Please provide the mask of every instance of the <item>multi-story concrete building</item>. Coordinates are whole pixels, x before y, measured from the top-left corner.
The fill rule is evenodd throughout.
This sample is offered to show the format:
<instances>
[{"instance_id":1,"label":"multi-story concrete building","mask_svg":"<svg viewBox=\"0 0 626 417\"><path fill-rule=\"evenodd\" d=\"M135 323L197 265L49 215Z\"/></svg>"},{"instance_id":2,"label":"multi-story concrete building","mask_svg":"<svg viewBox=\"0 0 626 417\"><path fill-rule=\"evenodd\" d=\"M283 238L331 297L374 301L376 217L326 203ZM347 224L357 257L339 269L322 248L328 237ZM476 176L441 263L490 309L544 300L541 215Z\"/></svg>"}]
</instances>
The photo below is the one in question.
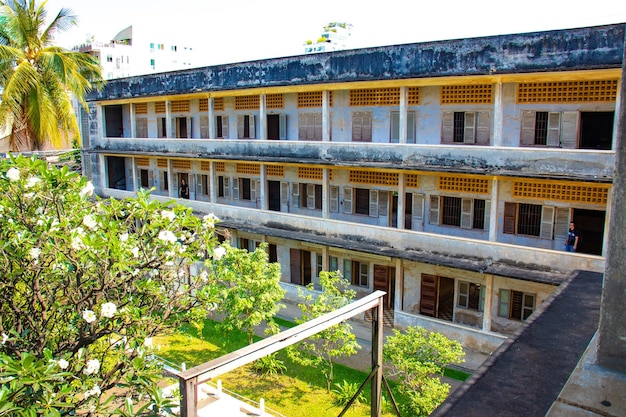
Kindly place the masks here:
<instances>
[{"instance_id":1,"label":"multi-story concrete building","mask_svg":"<svg viewBox=\"0 0 626 417\"><path fill-rule=\"evenodd\" d=\"M270 260L281 263L284 287L293 298L298 287L316 281L320 270L340 270L361 295L379 289L387 291L387 322L396 326L419 325L461 340L468 347L489 353L537 309L574 270L603 271L615 158L614 127L624 44L624 24L606 26L392 46L246 62L115 80L90 98L90 114L84 118L84 168L100 195L123 198L142 188L154 188L155 198L178 198L179 185L184 179L191 187L190 200L180 200L199 213L216 213L234 245L252 250L260 241L269 243ZM577 254L563 251L570 220L583 233Z\"/></svg>"},{"instance_id":2,"label":"multi-story concrete building","mask_svg":"<svg viewBox=\"0 0 626 417\"><path fill-rule=\"evenodd\" d=\"M336 51L348 49L351 35L352 33L352 24L341 22L331 22L323 28L323 31L315 41L311 40L306 40L304 47L304 51L306 54Z\"/></svg>"},{"instance_id":3,"label":"multi-story concrete building","mask_svg":"<svg viewBox=\"0 0 626 417\"><path fill-rule=\"evenodd\" d=\"M191 68L198 65L198 57L192 46L173 38L171 31L166 35L162 32L155 34L153 30L143 27L129 26L118 33L110 41L102 42L95 39L82 45L76 46L74 50L87 53L95 57L101 63L103 76L106 80L131 76Z\"/></svg>"}]
</instances>

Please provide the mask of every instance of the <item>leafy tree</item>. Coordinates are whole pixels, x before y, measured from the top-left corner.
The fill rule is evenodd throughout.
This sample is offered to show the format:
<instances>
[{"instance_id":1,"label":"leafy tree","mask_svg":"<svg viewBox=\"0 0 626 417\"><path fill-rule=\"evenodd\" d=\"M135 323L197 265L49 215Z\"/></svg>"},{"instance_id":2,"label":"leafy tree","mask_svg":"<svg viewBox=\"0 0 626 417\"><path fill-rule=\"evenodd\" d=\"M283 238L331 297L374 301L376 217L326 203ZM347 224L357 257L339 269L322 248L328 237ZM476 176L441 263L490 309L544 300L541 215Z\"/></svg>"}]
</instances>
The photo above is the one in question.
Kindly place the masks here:
<instances>
[{"instance_id":1,"label":"leafy tree","mask_svg":"<svg viewBox=\"0 0 626 417\"><path fill-rule=\"evenodd\" d=\"M198 219L188 207L151 199L148 192L139 192L136 198L102 200L92 195L94 187L85 178L64 168L57 169L38 159L12 158L0 161L0 360L0 416L69 415L106 415L119 406L118 415L153 415L166 412L172 407L172 399L165 398L155 384L162 379L159 367L150 354L151 338L180 328L184 324L201 324L210 309L220 308L219 290L211 284L211 271L224 269L223 262L230 261L214 235L215 217L210 215ZM118 395L128 399L121 405L104 401L105 396L114 401ZM265 258L258 257L259 270L266 271ZM237 258L247 265L247 254L238 254ZM190 276L189 271L200 269L201 273Z\"/></svg>"},{"instance_id":2,"label":"leafy tree","mask_svg":"<svg viewBox=\"0 0 626 417\"><path fill-rule=\"evenodd\" d=\"M464 354L461 343L449 339L439 333L426 330L420 327L408 327L404 333L394 328L393 334L387 337L383 350L383 355L389 366L391 376L397 376L402 383L400 389L409 397L409 402L405 406L407 414L418 416L428 416L448 395L450 386L442 382L439 377L443 374L444 368L449 364L464 362Z\"/></svg>"},{"instance_id":3,"label":"leafy tree","mask_svg":"<svg viewBox=\"0 0 626 417\"><path fill-rule=\"evenodd\" d=\"M264 322L266 323L266 333L273 334L278 332L278 326L271 319L282 307L280 301L286 292L280 287L280 264L268 262L267 243L263 243L250 255L246 249L233 248L228 245L223 245L224 253L221 263L213 270L212 279L216 287L220 290L221 308L219 312L220 316L220 328L227 331L237 329L248 333L248 342L252 345L255 328Z\"/></svg>"},{"instance_id":4,"label":"leafy tree","mask_svg":"<svg viewBox=\"0 0 626 417\"><path fill-rule=\"evenodd\" d=\"M69 51L53 45L55 33L67 30L76 25L76 20L69 9L63 9L47 24L46 1L37 4L34 0L0 0L0 90L2 94L0 102L0 124L10 126L9 145L12 151L40 149L43 143L48 139L53 146L59 147L65 134L70 134L79 138L79 130L72 102L73 96L86 108L85 96L92 88L101 86L101 69L98 62L88 54Z\"/></svg>"},{"instance_id":5,"label":"leafy tree","mask_svg":"<svg viewBox=\"0 0 626 417\"><path fill-rule=\"evenodd\" d=\"M343 322L320 332L295 345L289 346L288 353L289 357L296 362L308 366L314 366L319 368L325 377L327 385L327 392L330 392L334 378L333 373L333 367L336 358L349 356L355 353L360 346L357 342L351 326L347 322ZM302 311L302 318L296 319L296 323L301 324L349 304L355 298L355 292L349 289L350 283L344 279L339 271L330 272L322 271L320 277L321 292L314 294L313 284L308 284L306 293L299 288L299 297L305 301L297 305Z\"/></svg>"}]
</instances>

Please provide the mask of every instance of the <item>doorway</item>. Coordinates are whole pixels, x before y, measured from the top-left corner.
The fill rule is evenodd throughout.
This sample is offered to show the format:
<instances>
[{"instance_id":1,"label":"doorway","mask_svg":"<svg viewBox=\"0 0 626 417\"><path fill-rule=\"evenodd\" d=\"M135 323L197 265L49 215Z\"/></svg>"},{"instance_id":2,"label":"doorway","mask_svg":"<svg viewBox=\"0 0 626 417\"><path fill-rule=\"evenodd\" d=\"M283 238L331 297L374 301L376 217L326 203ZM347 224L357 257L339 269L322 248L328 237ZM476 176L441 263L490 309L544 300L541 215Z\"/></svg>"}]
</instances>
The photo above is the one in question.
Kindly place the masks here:
<instances>
[{"instance_id":1,"label":"doorway","mask_svg":"<svg viewBox=\"0 0 626 417\"><path fill-rule=\"evenodd\" d=\"M454 279L426 274L422 274L421 285L420 308L420 314L449 321L453 321L454 291Z\"/></svg>"},{"instance_id":2,"label":"doorway","mask_svg":"<svg viewBox=\"0 0 626 417\"><path fill-rule=\"evenodd\" d=\"M127 188L125 164L125 159L122 157L109 156L107 159L108 187L115 189L126 190Z\"/></svg>"},{"instance_id":3,"label":"doorway","mask_svg":"<svg viewBox=\"0 0 626 417\"><path fill-rule=\"evenodd\" d=\"M597 255L602 255L604 232L606 215L606 211L578 209L574 209L572 220L575 224L576 229L578 229L581 235L579 244L576 252Z\"/></svg>"},{"instance_id":4,"label":"doorway","mask_svg":"<svg viewBox=\"0 0 626 417\"><path fill-rule=\"evenodd\" d=\"M608 150L612 150L612 144L614 120L614 112L581 112L581 118L580 149L587 149Z\"/></svg>"},{"instance_id":5,"label":"doorway","mask_svg":"<svg viewBox=\"0 0 626 417\"><path fill-rule=\"evenodd\" d=\"M297 249L290 249L290 282L296 284L305 286L311 283L311 275L312 271L311 266L311 252Z\"/></svg>"},{"instance_id":6,"label":"doorway","mask_svg":"<svg viewBox=\"0 0 626 417\"><path fill-rule=\"evenodd\" d=\"M281 187L280 181L268 181L268 209L272 211L280 211L281 205L281 195L280 191Z\"/></svg>"},{"instance_id":7,"label":"doorway","mask_svg":"<svg viewBox=\"0 0 626 417\"><path fill-rule=\"evenodd\" d=\"M175 136L178 138L188 138L188 133L187 118L185 117L177 117L175 120L175 126L177 135Z\"/></svg>"},{"instance_id":8,"label":"doorway","mask_svg":"<svg viewBox=\"0 0 626 417\"><path fill-rule=\"evenodd\" d=\"M386 294L383 299L383 308L386 310L394 310L395 288L395 268L379 265L374 265L374 282L373 289L374 291L379 290L386 292Z\"/></svg>"},{"instance_id":9,"label":"doorway","mask_svg":"<svg viewBox=\"0 0 626 417\"><path fill-rule=\"evenodd\" d=\"M280 140L280 119L279 115L275 114L267 115L267 140Z\"/></svg>"},{"instance_id":10,"label":"doorway","mask_svg":"<svg viewBox=\"0 0 626 417\"><path fill-rule=\"evenodd\" d=\"M123 137L123 126L122 105L110 105L104 107L105 111L105 119L106 137Z\"/></svg>"},{"instance_id":11,"label":"doorway","mask_svg":"<svg viewBox=\"0 0 626 417\"><path fill-rule=\"evenodd\" d=\"M189 181L189 174L187 173L179 173L177 174L178 178L178 185L177 189L178 197L181 198L180 191L183 180L189 188L187 189L191 189L191 187Z\"/></svg>"}]
</instances>

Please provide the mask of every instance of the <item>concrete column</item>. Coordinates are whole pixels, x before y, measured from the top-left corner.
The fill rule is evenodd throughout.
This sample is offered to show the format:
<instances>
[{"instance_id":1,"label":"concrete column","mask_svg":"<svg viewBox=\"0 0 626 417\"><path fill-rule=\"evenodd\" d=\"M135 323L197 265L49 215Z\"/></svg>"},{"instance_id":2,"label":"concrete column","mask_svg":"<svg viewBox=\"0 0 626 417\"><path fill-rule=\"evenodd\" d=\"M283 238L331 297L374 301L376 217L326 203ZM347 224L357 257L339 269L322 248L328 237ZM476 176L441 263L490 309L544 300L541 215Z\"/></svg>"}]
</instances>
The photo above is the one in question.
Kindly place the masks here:
<instances>
[{"instance_id":1,"label":"concrete column","mask_svg":"<svg viewBox=\"0 0 626 417\"><path fill-rule=\"evenodd\" d=\"M103 108L101 104L96 104L96 118L98 125L98 140L102 138L106 138L106 120L105 120Z\"/></svg>"},{"instance_id":2,"label":"concrete column","mask_svg":"<svg viewBox=\"0 0 626 417\"><path fill-rule=\"evenodd\" d=\"M208 123L209 135L209 139L216 139L216 120L214 112L214 98L209 96L208 101Z\"/></svg>"},{"instance_id":3,"label":"concrete column","mask_svg":"<svg viewBox=\"0 0 626 417\"><path fill-rule=\"evenodd\" d=\"M621 114L622 110L626 105L626 104L622 102L622 98L626 93L624 92L623 79L618 80L618 88L616 100L615 114L619 117L614 117L614 123L613 132L615 132L612 139L612 145L611 149L617 150L617 143L619 136L618 130L620 125L620 119L619 115Z\"/></svg>"},{"instance_id":4,"label":"concrete column","mask_svg":"<svg viewBox=\"0 0 626 417\"><path fill-rule=\"evenodd\" d=\"M136 157L131 157L131 171L132 191L136 191L140 189L139 178L137 172Z\"/></svg>"},{"instance_id":5,"label":"concrete column","mask_svg":"<svg viewBox=\"0 0 626 417\"><path fill-rule=\"evenodd\" d=\"M499 180L494 178L491 182L491 204L490 211L489 234L489 241L493 242L497 241L498 230L499 224L498 210L499 202Z\"/></svg>"},{"instance_id":6,"label":"concrete column","mask_svg":"<svg viewBox=\"0 0 626 417\"><path fill-rule=\"evenodd\" d=\"M395 290L394 307L394 311L402 311L403 283L403 260L400 258L395 258Z\"/></svg>"},{"instance_id":7,"label":"concrete column","mask_svg":"<svg viewBox=\"0 0 626 417\"><path fill-rule=\"evenodd\" d=\"M620 86L620 97L618 107L618 127L616 132L615 163L615 175L613 183L613 198L611 204L611 218L609 224L604 280L599 328L597 360L599 364L626 373L626 308L624 308L624 294L626 294L626 275L622 272L626 270L626 234L623 229L626 222L626 211L623 207L626 203L626 114L624 110L626 106L626 85L623 81ZM623 59L622 80L626 77L626 48Z\"/></svg>"},{"instance_id":8,"label":"concrete column","mask_svg":"<svg viewBox=\"0 0 626 417\"><path fill-rule=\"evenodd\" d=\"M325 271L329 271L330 267L329 254L329 247L327 246L323 246L322 249L322 270Z\"/></svg>"},{"instance_id":9,"label":"concrete column","mask_svg":"<svg viewBox=\"0 0 626 417\"><path fill-rule=\"evenodd\" d=\"M260 171L260 188L261 210L268 210L269 202L268 204L267 189L267 167L265 164L261 164ZM281 198L282 200L282 195Z\"/></svg>"},{"instance_id":10,"label":"concrete column","mask_svg":"<svg viewBox=\"0 0 626 417\"><path fill-rule=\"evenodd\" d=\"M405 173L400 173L399 176L398 199L397 214L397 229L405 229L405 205L407 204L405 200L406 196L405 185ZM392 201L389 201L390 211L391 209Z\"/></svg>"},{"instance_id":11,"label":"concrete column","mask_svg":"<svg viewBox=\"0 0 626 417\"><path fill-rule=\"evenodd\" d=\"M216 203L217 197L217 186L218 184L215 165L216 165L215 161L211 161L210 164L209 179L210 189L209 194L209 198L211 203Z\"/></svg>"},{"instance_id":12,"label":"concrete column","mask_svg":"<svg viewBox=\"0 0 626 417\"><path fill-rule=\"evenodd\" d=\"M322 173L323 173L322 188L322 218L328 219L330 216L330 169L329 168L323 168Z\"/></svg>"},{"instance_id":13,"label":"concrete column","mask_svg":"<svg viewBox=\"0 0 626 417\"><path fill-rule=\"evenodd\" d=\"M171 100L166 100L166 138L174 138L173 131L172 115L171 106Z\"/></svg>"},{"instance_id":14,"label":"concrete column","mask_svg":"<svg viewBox=\"0 0 626 417\"><path fill-rule=\"evenodd\" d=\"M259 139L263 140L267 140L267 117L266 98L266 94L260 94L260 105L259 128Z\"/></svg>"},{"instance_id":15,"label":"concrete column","mask_svg":"<svg viewBox=\"0 0 626 417\"><path fill-rule=\"evenodd\" d=\"M609 225L611 221L612 211L613 191L614 187L610 187L607 200L604 225ZM609 245L609 227L605 227L603 235L603 241L602 256L606 258Z\"/></svg>"},{"instance_id":16,"label":"concrete column","mask_svg":"<svg viewBox=\"0 0 626 417\"><path fill-rule=\"evenodd\" d=\"M167 168L168 176L168 196L173 198L177 198L178 196L178 187L176 186L174 177L173 173L172 160L168 158L168 170Z\"/></svg>"},{"instance_id":17,"label":"concrete column","mask_svg":"<svg viewBox=\"0 0 626 417\"><path fill-rule=\"evenodd\" d=\"M493 291L494 281L493 275L489 274L486 277L486 284L484 306L482 326L482 331L487 332L491 330L492 316L493 308L492 304L494 299L493 295Z\"/></svg>"},{"instance_id":18,"label":"concrete column","mask_svg":"<svg viewBox=\"0 0 626 417\"><path fill-rule=\"evenodd\" d=\"M135 138L137 137L136 126L136 119L135 104L131 102L130 107L130 136L131 138Z\"/></svg>"},{"instance_id":19,"label":"concrete column","mask_svg":"<svg viewBox=\"0 0 626 417\"><path fill-rule=\"evenodd\" d=\"M499 81L494 84L494 103L493 132L493 137L492 146L503 146L503 92L502 83L503 82Z\"/></svg>"},{"instance_id":20,"label":"concrete column","mask_svg":"<svg viewBox=\"0 0 626 417\"><path fill-rule=\"evenodd\" d=\"M330 107L330 96L331 92L325 89L322 93L322 140L326 142L331 140L331 125L330 120L331 122Z\"/></svg>"},{"instance_id":21,"label":"concrete column","mask_svg":"<svg viewBox=\"0 0 626 417\"><path fill-rule=\"evenodd\" d=\"M408 136L407 121L408 94L408 89L405 85L400 88L400 95L399 118L399 143L406 144ZM400 197L398 200L400 201Z\"/></svg>"}]
</instances>

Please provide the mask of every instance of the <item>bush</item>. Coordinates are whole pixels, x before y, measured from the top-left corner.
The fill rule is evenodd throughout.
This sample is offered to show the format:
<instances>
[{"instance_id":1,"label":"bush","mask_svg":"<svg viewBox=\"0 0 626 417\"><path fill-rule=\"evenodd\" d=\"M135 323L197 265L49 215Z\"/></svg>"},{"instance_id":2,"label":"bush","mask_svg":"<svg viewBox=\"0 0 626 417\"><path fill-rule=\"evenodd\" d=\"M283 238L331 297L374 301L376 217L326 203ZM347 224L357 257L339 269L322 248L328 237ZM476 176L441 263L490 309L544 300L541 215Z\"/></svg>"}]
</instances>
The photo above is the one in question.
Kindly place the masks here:
<instances>
[{"instance_id":1,"label":"bush","mask_svg":"<svg viewBox=\"0 0 626 417\"><path fill-rule=\"evenodd\" d=\"M331 391L335 396L335 402L337 405L344 406L350 401L357 391L360 385L356 383L350 383L344 380L342 383L336 383L335 386L336 388ZM353 403L356 404L365 403L366 399L362 391L361 391Z\"/></svg>"},{"instance_id":2,"label":"bush","mask_svg":"<svg viewBox=\"0 0 626 417\"><path fill-rule=\"evenodd\" d=\"M251 366L254 371L255 372L266 377L272 375L278 375L283 373L286 371L286 367L283 361L277 358L275 353L270 355L263 357L253 362Z\"/></svg>"}]
</instances>

